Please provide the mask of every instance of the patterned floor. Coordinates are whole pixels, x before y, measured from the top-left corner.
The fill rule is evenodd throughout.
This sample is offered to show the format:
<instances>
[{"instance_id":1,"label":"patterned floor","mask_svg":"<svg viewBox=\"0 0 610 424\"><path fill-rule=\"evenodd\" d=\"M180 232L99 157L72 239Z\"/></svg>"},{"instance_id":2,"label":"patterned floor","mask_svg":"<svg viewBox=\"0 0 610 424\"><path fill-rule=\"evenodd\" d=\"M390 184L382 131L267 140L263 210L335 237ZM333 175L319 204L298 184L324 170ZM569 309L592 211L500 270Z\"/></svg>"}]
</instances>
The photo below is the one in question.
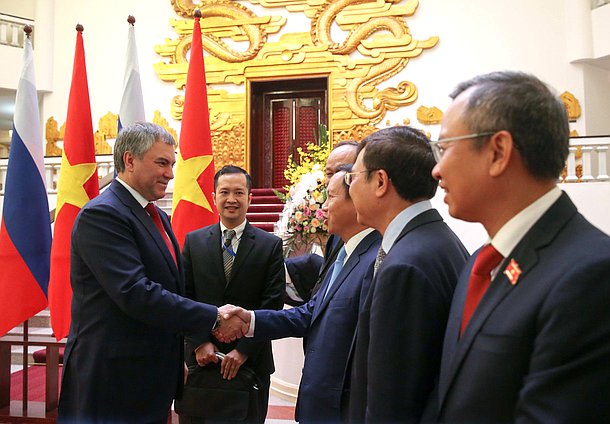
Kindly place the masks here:
<instances>
[{"instance_id":1,"label":"patterned floor","mask_svg":"<svg viewBox=\"0 0 610 424\"><path fill-rule=\"evenodd\" d=\"M288 401L274 395L270 394L269 406L268 411L267 418L265 422L269 424L282 424L295 423L294 416L295 405L294 402ZM17 372L23 368L20 366L11 366L11 372ZM177 417L173 413L172 423L177 423L178 421Z\"/></svg>"},{"instance_id":2,"label":"patterned floor","mask_svg":"<svg viewBox=\"0 0 610 424\"><path fill-rule=\"evenodd\" d=\"M266 421L264 422L271 424L295 423L294 418L294 403L282 399L272 394L271 393L269 403L269 407Z\"/></svg>"}]
</instances>

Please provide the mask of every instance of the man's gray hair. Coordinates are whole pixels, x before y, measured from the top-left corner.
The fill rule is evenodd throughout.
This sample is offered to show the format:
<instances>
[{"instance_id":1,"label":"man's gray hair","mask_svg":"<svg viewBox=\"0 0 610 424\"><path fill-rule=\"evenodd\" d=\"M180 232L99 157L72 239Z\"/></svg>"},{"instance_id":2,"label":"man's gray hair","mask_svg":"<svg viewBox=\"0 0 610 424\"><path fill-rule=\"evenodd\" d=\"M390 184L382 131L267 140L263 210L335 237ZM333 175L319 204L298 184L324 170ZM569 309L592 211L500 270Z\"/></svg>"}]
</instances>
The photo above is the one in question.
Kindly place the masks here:
<instances>
[{"instance_id":1,"label":"man's gray hair","mask_svg":"<svg viewBox=\"0 0 610 424\"><path fill-rule=\"evenodd\" d=\"M142 159L145 153L152 147L155 142L159 141L172 146L176 146L176 142L171 134L161 126L147 122L137 122L122 129L118 135L114 147L114 163L116 172L120 173L125 171L124 156L125 152L131 152L137 159Z\"/></svg>"}]
</instances>

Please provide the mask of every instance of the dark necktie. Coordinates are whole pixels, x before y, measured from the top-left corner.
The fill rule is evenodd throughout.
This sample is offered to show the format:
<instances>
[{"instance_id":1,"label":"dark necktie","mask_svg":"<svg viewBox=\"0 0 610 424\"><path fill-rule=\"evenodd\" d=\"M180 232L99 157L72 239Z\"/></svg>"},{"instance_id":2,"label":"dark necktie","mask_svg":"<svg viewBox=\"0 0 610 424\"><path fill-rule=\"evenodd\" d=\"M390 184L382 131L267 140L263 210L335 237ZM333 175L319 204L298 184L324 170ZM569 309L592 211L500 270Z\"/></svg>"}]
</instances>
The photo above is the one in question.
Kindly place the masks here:
<instances>
[{"instance_id":1,"label":"dark necktie","mask_svg":"<svg viewBox=\"0 0 610 424\"><path fill-rule=\"evenodd\" d=\"M385 258L386 257L386 253L382 247L380 245L374 264L374 275L376 274L379 267Z\"/></svg>"},{"instance_id":2,"label":"dark necktie","mask_svg":"<svg viewBox=\"0 0 610 424\"><path fill-rule=\"evenodd\" d=\"M503 257L490 243L481 249L475 260L470 276L466 300L463 313L460 331L460 335L463 333L470 319L476 308L486 291L489 287L491 282L491 271L499 265Z\"/></svg>"},{"instance_id":3,"label":"dark necktie","mask_svg":"<svg viewBox=\"0 0 610 424\"><path fill-rule=\"evenodd\" d=\"M224 230L223 235L224 233L223 254L223 261L224 271L227 283L229 282L231 274L232 267L235 255L235 253L232 247L232 241L236 234L235 230Z\"/></svg>"},{"instance_id":4,"label":"dark necktie","mask_svg":"<svg viewBox=\"0 0 610 424\"><path fill-rule=\"evenodd\" d=\"M342 269L343 267L345 258L347 253L344 245L339 251L333 269L330 280L324 295L324 300L327 295Z\"/></svg>"},{"instance_id":5,"label":"dark necktie","mask_svg":"<svg viewBox=\"0 0 610 424\"><path fill-rule=\"evenodd\" d=\"M152 203L148 203L145 208L145 209L149 214L153 222L160 233L175 263L177 264L176 256L174 248L166 232L159 214L154 204Z\"/></svg>"}]
</instances>

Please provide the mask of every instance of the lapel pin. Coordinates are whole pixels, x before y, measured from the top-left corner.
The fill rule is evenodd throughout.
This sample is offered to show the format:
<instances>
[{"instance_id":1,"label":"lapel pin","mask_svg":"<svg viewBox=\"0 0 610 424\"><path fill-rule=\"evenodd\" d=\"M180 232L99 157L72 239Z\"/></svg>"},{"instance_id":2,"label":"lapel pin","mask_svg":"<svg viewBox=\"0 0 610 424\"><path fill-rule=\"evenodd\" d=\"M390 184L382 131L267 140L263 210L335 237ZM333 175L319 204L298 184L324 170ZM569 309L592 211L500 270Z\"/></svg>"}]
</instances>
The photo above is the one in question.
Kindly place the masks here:
<instances>
[{"instance_id":1,"label":"lapel pin","mask_svg":"<svg viewBox=\"0 0 610 424\"><path fill-rule=\"evenodd\" d=\"M510 282L513 286L517 284L519 278L522 272L517 262L513 259L511 259L511 260L506 268L503 273L506 275Z\"/></svg>"}]
</instances>

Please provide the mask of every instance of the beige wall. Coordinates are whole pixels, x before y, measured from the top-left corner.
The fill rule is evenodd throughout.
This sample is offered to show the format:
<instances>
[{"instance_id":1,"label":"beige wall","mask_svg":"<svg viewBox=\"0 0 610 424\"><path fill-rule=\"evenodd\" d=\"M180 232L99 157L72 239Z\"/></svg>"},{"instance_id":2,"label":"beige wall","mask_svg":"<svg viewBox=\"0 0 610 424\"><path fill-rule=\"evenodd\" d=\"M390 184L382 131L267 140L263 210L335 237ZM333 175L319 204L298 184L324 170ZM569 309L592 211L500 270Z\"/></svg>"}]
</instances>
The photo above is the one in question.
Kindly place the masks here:
<instances>
[{"instance_id":1,"label":"beige wall","mask_svg":"<svg viewBox=\"0 0 610 424\"><path fill-rule=\"evenodd\" d=\"M22 18L30 19L34 19L36 6L36 0L0 0L0 13L6 14Z\"/></svg>"}]
</instances>

